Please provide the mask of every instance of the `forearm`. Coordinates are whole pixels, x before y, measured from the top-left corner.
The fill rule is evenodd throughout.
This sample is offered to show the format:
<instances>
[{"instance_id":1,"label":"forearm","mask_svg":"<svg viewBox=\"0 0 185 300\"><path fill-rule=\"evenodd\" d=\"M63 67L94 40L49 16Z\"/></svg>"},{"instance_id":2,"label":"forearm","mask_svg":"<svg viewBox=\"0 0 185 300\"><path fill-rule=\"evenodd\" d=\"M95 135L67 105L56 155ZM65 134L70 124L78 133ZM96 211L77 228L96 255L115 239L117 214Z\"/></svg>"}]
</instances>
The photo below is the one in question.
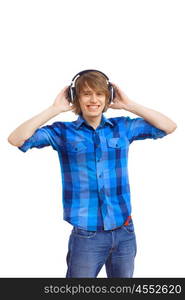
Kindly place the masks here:
<instances>
[{"instance_id":1,"label":"forearm","mask_svg":"<svg viewBox=\"0 0 185 300\"><path fill-rule=\"evenodd\" d=\"M61 111L52 105L40 113L28 120L23 123L19 126L10 134L8 138L8 142L12 144L12 145L19 146L23 143L23 141L27 139L31 136L32 136L36 129L37 129L49 120L59 114Z\"/></svg>"},{"instance_id":2,"label":"forearm","mask_svg":"<svg viewBox=\"0 0 185 300\"><path fill-rule=\"evenodd\" d=\"M129 101L131 102L127 105L127 110L143 118L152 125L168 133L169 133L173 132L176 128L177 127L176 123L163 114L159 112L141 105L133 101Z\"/></svg>"}]
</instances>

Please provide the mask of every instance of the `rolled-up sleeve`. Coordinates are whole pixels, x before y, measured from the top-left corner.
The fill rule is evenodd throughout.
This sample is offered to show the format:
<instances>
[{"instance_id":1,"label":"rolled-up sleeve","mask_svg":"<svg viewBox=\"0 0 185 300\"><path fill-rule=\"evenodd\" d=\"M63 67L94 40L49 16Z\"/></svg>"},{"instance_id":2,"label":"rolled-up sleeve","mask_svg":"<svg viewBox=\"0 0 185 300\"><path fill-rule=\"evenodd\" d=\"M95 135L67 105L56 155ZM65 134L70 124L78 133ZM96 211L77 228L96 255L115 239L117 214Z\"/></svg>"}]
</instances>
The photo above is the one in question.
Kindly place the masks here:
<instances>
[{"instance_id":1,"label":"rolled-up sleeve","mask_svg":"<svg viewBox=\"0 0 185 300\"><path fill-rule=\"evenodd\" d=\"M29 149L34 148L42 148L46 146L52 146L53 150L58 150L58 140L61 140L61 136L59 133L57 123L59 122L56 122L51 125L47 125L37 129L31 137L30 137L26 140L25 141L22 146L18 147L18 149L24 152L25 152Z\"/></svg>"},{"instance_id":2,"label":"rolled-up sleeve","mask_svg":"<svg viewBox=\"0 0 185 300\"><path fill-rule=\"evenodd\" d=\"M131 144L134 140L141 140L149 138L150 139L156 139L161 138L167 135L168 134L164 131L152 125L148 122L142 118L139 117L137 118L124 117L124 121L126 129L128 139Z\"/></svg>"}]
</instances>

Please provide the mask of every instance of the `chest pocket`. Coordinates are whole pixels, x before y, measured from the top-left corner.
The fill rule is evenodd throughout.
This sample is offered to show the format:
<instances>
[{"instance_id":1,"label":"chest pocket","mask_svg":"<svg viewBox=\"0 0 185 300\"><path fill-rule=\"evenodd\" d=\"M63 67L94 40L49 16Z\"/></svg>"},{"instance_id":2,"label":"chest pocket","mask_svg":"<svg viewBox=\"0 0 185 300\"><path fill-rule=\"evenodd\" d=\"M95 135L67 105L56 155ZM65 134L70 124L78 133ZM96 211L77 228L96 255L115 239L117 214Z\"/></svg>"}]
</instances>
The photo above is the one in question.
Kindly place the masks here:
<instances>
[{"instance_id":1,"label":"chest pocket","mask_svg":"<svg viewBox=\"0 0 185 300\"><path fill-rule=\"evenodd\" d=\"M107 143L108 147L115 148L120 148L124 146L125 144L125 140L122 138L119 137L115 138L110 138L108 139L107 137Z\"/></svg>"},{"instance_id":2,"label":"chest pocket","mask_svg":"<svg viewBox=\"0 0 185 300\"><path fill-rule=\"evenodd\" d=\"M66 142L66 148L68 152L78 152L76 153L80 152L84 152L87 148L86 143L85 145L85 140L83 143L82 141L80 142L74 141L76 142Z\"/></svg>"}]
</instances>

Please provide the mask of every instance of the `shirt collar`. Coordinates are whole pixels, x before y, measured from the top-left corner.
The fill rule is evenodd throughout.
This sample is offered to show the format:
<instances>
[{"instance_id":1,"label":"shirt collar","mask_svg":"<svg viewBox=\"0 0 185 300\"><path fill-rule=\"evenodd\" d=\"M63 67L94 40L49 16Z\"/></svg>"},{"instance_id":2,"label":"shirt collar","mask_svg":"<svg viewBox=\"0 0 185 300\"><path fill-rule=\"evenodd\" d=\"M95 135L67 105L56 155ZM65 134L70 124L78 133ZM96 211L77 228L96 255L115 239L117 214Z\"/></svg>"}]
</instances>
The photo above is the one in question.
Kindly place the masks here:
<instances>
[{"instance_id":1,"label":"shirt collar","mask_svg":"<svg viewBox=\"0 0 185 300\"><path fill-rule=\"evenodd\" d=\"M84 123L87 123L85 124L89 125L85 119L84 120L83 115L79 115L78 119L75 121L75 124L78 130L80 126ZM99 126L102 126L103 127L105 123L107 123L111 125L111 126L115 126L114 125L110 120L105 117L103 113L102 112L102 116L101 121Z\"/></svg>"}]
</instances>

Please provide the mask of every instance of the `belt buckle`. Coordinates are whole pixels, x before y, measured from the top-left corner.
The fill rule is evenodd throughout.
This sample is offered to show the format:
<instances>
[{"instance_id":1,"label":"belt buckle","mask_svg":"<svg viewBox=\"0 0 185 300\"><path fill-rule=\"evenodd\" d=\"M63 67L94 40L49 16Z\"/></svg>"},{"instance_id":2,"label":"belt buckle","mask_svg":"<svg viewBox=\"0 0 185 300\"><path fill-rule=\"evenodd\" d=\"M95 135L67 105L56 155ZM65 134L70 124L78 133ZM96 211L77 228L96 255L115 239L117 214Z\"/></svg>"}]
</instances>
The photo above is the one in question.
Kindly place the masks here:
<instances>
[{"instance_id":1,"label":"belt buckle","mask_svg":"<svg viewBox=\"0 0 185 300\"><path fill-rule=\"evenodd\" d=\"M131 216L128 216L126 220L122 225L112 229L109 231L113 231L117 229L122 228L122 226L128 226L130 219L131 221Z\"/></svg>"},{"instance_id":2,"label":"belt buckle","mask_svg":"<svg viewBox=\"0 0 185 300\"><path fill-rule=\"evenodd\" d=\"M128 226L130 219L131 221L131 216L128 216L126 220L121 226L111 229L111 231L113 231L122 227L123 226Z\"/></svg>"},{"instance_id":3,"label":"belt buckle","mask_svg":"<svg viewBox=\"0 0 185 300\"><path fill-rule=\"evenodd\" d=\"M124 224L122 225L128 226L130 219L131 221L131 216L128 216Z\"/></svg>"}]
</instances>

